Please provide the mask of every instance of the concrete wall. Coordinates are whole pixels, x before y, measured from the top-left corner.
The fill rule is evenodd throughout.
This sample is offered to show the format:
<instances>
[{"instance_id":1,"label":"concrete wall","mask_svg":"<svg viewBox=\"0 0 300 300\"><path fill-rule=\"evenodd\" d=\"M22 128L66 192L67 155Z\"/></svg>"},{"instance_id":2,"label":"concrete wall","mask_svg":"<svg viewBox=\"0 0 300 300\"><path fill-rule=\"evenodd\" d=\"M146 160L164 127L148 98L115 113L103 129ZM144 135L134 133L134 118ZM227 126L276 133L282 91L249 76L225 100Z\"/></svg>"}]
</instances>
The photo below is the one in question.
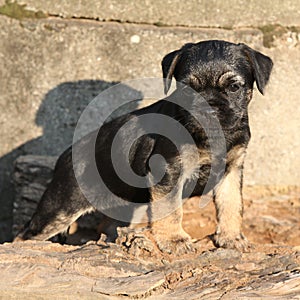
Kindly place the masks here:
<instances>
[{"instance_id":1,"label":"concrete wall","mask_svg":"<svg viewBox=\"0 0 300 300\"><path fill-rule=\"evenodd\" d=\"M247 184L292 185L299 184L300 166L300 123L299 119L300 53L299 36L300 20L300 1L219 1L215 0L191 1L131 1L127 0L121 1L55 1L21 0L13 4L0 0L0 125L0 241L10 239L11 216L13 197L11 178L14 159L21 154L58 155L72 140L74 126L83 109L99 92L116 82L130 79L161 76L160 61L165 54L187 42L195 42L207 39L223 39L235 42L244 42L272 57L276 66L264 97L255 92L251 108L252 139L246 163L245 180Z\"/></svg>"}]
</instances>

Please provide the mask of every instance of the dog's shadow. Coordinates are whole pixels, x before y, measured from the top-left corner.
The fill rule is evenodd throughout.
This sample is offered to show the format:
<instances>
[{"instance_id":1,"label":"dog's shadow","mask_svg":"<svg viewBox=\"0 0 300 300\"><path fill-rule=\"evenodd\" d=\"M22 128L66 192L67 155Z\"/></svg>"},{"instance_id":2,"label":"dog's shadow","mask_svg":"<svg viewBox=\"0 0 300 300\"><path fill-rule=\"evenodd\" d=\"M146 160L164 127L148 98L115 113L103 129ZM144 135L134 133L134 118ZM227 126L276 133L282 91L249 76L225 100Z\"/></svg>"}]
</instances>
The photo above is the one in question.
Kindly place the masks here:
<instances>
[{"instance_id":1,"label":"dog's shadow","mask_svg":"<svg viewBox=\"0 0 300 300\"><path fill-rule=\"evenodd\" d=\"M0 158L0 183L0 204L2 208L0 215L0 242L11 241L13 237L12 231L13 215L13 205L15 194L12 177L14 169L14 162L20 155L36 155L57 156L65 149L72 144L74 131L78 120L84 110L91 101L103 91L118 83L98 80L83 80L81 81L61 83L46 94L37 112L35 120L36 124L44 129L41 136L27 142ZM134 101L124 106L122 102L122 97L118 97L120 102L121 109L114 113L116 116L134 109L138 107L138 101ZM107 116L111 109L110 103L100 103L98 112L99 124ZM133 99L143 99L142 93L128 86L123 85L122 90Z\"/></svg>"}]
</instances>

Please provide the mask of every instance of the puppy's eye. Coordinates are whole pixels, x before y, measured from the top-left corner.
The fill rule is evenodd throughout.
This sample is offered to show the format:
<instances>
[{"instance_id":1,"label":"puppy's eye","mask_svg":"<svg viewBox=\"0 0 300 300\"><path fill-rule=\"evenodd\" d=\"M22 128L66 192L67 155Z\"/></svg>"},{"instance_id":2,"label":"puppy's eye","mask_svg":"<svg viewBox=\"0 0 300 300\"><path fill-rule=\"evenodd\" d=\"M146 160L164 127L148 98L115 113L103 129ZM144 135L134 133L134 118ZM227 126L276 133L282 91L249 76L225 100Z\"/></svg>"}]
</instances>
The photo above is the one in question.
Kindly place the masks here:
<instances>
[{"instance_id":1,"label":"puppy's eye","mask_svg":"<svg viewBox=\"0 0 300 300\"><path fill-rule=\"evenodd\" d=\"M241 84L234 82L235 83L231 83L227 86L226 90L228 90L230 92L236 92L241 88Z\"/></svg>"}]
</instances>

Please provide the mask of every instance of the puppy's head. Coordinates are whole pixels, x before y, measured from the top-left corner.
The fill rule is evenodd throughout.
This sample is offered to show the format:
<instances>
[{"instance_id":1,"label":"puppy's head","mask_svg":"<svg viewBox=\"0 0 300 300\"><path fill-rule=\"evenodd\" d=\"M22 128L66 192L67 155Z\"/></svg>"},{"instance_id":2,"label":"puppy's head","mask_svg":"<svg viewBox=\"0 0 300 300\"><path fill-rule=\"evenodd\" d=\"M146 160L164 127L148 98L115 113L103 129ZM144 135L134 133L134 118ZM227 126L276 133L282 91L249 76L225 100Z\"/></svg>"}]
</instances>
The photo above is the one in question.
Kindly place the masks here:
<instances>
[{"instance_id":1,"label":"puppy's head","mask_svg":"<svg viewBox=\"0 0 300 300\"><path fill-rule=\"evenodd\" d=\"M271 72L273 64L271 59L263 54L252 49L244 44L235 44L223 41L206 41L194 44L192 43L184 45L181 49L172 52L163 57L162 66L164 81L165 93L167 93L171 84L172 77L175 77L176 81L182 83L177 85L177 89L181 89L184 86L191 88L203 97L208 104L212 107L217 114L220 120L224 119L228 123L234 123L244 115L248 104L252 97L253 86L255 81L259 91L263 93Z\"/></svg>"}]
</instances>

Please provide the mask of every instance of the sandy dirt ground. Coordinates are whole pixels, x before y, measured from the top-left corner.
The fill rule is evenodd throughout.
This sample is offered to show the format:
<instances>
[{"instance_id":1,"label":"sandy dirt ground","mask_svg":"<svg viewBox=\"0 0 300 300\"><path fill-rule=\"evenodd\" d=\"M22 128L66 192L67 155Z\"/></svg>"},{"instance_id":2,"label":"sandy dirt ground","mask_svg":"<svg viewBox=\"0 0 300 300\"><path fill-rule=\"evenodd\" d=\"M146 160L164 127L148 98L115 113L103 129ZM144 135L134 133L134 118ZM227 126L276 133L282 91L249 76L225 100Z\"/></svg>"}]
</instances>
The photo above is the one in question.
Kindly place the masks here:
<instances>
[{"instance_id":1,"label":"sandy dirt ground","mask_svg":"<svg viewBox=\"0 0 300 300\"><path fill-rule=\"evenodd\" d=\"M300 187L244 187L244 215L243 232L250 242L257 244L271 244L295 246L300 245ZM213 234L216 225L215 210L212 199L203 200L196 198L188 200L185 205L184 227L189 234L195 238L200 239L208 235ZM199 207L208 202L204 208Z\"/></svg>"}]
</instances>

